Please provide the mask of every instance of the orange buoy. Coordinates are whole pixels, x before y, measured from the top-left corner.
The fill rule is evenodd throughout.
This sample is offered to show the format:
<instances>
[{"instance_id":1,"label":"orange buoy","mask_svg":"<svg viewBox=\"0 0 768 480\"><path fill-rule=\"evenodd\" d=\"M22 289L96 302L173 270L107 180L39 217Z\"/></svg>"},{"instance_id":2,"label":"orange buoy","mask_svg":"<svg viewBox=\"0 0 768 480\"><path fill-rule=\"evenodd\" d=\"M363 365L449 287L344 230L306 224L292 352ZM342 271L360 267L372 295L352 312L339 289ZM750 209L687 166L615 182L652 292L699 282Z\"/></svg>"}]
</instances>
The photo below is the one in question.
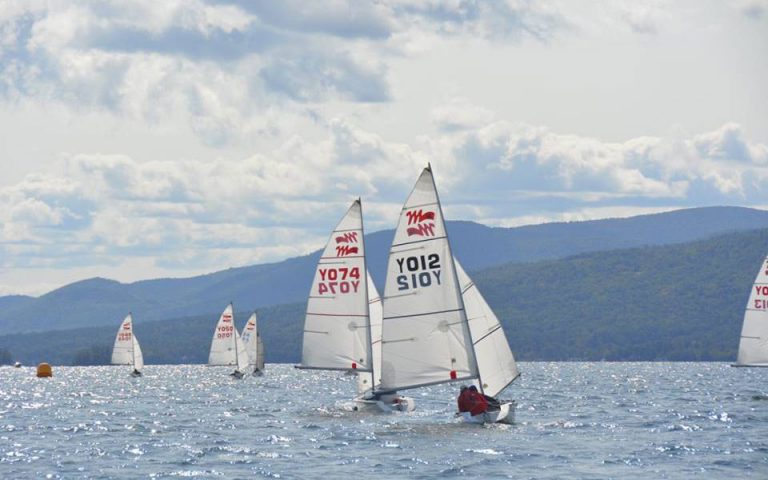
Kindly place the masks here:
<instances>
[{"instance_id":1,"label":"orange buoy","mask_svg":"<svg viewBox=\"0 0 768 480\"><path fill-rule=\"evenodd\" d=\"M37 367L37 377L52 377L52 370L51 366L47 363L43 362L44 363L40 363Z\"/></svg>"}]
</instances>

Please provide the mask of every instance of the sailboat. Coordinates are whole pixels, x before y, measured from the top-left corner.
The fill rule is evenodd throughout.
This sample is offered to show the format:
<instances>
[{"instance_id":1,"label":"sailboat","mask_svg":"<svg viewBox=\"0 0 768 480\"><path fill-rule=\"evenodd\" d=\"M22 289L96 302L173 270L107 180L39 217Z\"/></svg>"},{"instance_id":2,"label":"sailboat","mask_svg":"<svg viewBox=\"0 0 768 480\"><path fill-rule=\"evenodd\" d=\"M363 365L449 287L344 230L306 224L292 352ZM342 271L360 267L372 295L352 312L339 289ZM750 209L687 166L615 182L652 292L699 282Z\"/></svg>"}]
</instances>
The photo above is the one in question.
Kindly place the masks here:
<instances>
[{"instance_id":1,"label":"sailboat","mask_svg":"<svg viewBox=\"0 0 768 480\"><path fill-rule=\"evenodd\" d=\"M229 375L239 379L244 377L249 362L247 353L243 342L234 325L233 306L231 302L222 313L217 324L213 336L209 356L208 365L215 366L235 366L235 371Z\"/></svg>"},{"instance_id":2,"label":"sailboat","mask_svg":"<svg viewBox=\"0 0 768 480\"><path fill-rule=\"evenodd\" d=\"M332 233L319 259L308 300L304 331L301 364L296 368L344 371L358 373L358 401L362 406L375 405L384 411L412 409L413 403L394 394L383 396L373 394L374 379L379 376L378 361L374 359L371 322L380 324L380 320L373 320L378 304L378 295L366 267L362 210L359 198L350 207Z\"/></svg>"},{"instance_id":3,"label":"sailboat","mask_svg":"<svg viewBox=\"0 0 768 480\"><path fill-rule=\"evenodd\" d=\"M263 375L264 365L264 348L262 340L258 330L257 319L257 314L254 310L243 329L241 337L246 349L250 365L254 376L259 376Z\"/></svg>"},{"instance_id":4,"label":"sailboat","mask_svg":"<svg viewBox=\"0 0 768 480\"><path fill-rule=\"evenodd\" d=\"M737 358L736 367L768 367L768 256L763 261L754 282L745 311Z\"/></svg>"},{"instance_id":5,"label":"sailboat","mask_svg":"<svg viewBox=\"0 0 768 480\"><path fill-rule=\"evenodd\" d=\"M513 359L511 365L504 350L500 356L491 353L506 339L499 336L498 320L488 315L489 308L467 276L454 260L431 168L427 166L423 171L403 207L389 254L383 306L381 383L375 391L380 394L438 384L476 381L480 391L497 394L519 375ZM514 402L504 402L497 413L490 411L478 416L464 418L469 421L494 422L511 422L514 418Z\"/></svg>"},{"instance_id":6,"label":"sailboat","mask_svg":"<svg viewBox=\"0 0 768 480\"><path fill-rule=\"evenodd\" d=\"M477 287L461 266L458 260L454 258L454 262L470 329L478 372L478 378L473 382L483 395L496 399L500 393L520 376L516 363L505 334L498 319L479 291ZM473 423L514 423L516 401L496 401L498 407L479 415L473 416L466 411L462 415L465 421Z\"/></svg>"},{"instance_id":7,"label":"sailboat","mask_svg":"<svg viewBox=\"0 0 768 480\"><path fill-rule=\"evenodd\" d=\"M111 364L120 365L130 365L134 368L130 375L136 377L142 376L141 370L143 369L144 365L142 352L140 346L136 337L133 333L132 320L132 315L130 312L125 318L118 329L113 348L111 360Z\"/></svg>"}]
</instances>

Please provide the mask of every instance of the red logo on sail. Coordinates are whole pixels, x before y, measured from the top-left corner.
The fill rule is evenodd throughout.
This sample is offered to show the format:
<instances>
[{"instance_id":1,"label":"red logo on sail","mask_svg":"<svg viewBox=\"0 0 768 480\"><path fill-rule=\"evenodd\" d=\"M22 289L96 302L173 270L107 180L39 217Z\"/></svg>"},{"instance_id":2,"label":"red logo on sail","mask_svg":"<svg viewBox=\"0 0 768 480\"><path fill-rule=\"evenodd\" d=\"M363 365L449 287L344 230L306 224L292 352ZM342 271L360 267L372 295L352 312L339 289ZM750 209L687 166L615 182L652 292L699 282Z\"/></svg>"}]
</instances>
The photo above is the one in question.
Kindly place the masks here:
<instances>
[{"instance_id":1,"label":"red logo on sail","mask_svg":"<svg viewBox=\"0 0 768 480\"><path fill-rule=\"evenodd\" d=\"M416 210L413 210L406 212L409 227L407 229L407 234L409 237L414 235L421 236L434 236L435 221L435 212L431 211L424 211L420 209Z\"/></svg>"},{"instance_id":2,"label":"red logo on sail","mask_svg":"<svg viewBox=\"0 0 768 480\"><path fill-rule=\"evenodd\" d=\"M342 235L335 237L335 241L337 244L342 243L357 243L358 241L357 236L357 232L347 232Z\"/></svg>"},{"instance_id":3,"label":"red logo on sail","mask_svg":"<svg viewBox=\"0 0 768 480\"><path fill-rule=\"evenodd\" d=\"M123 329L126 330L130 330L131 328L130 324L125 324L124 326L123 324Z\"/></svg>"},{"instance_id":4,"label":"red logo on sail","mask_svg":"<svg viewBox=\"0 0 768 480\"><path fill-rule=\"evenodd\" d=\"M223 317L222 318L223 322L230 322L232 318L233 317L229 314L225 314L221 316Z\"/></svg>"},{"instance_id":5,"label":"red logo on sail","mask_svg":"<svg viewBox=\"0 0 768 480\"><path fill-rule=\"evenodd\" d=\"M342 245L336 247L336 253L337 257L341 257L359 253L358 247L354 246Z\"/></svg>"}]
</instances>

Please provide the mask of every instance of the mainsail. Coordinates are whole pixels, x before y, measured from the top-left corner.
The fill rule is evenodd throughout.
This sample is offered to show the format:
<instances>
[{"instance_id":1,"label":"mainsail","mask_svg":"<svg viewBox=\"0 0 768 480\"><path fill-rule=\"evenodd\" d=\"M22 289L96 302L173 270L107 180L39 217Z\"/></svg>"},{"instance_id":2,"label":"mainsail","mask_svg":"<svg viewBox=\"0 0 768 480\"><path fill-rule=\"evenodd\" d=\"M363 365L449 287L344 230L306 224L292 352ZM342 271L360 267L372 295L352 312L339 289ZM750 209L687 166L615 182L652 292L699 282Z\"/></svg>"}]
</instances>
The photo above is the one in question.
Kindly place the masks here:
<instances>
[{"instance_id":1,"label":"mainsail","mask_svg":"<svg viewBox=\"0 0 768 480\"><path fill-rule=\"evenodd\" d=\"M736 366L768 366L768 256L763 261L754 283L746 306Z\"/></svg>"},{"instance_id":2,"label":"mainsail","mask_svg":"<svg viewBox=\"0 0 768 480\"><path fill-rule=\"evenodd\" d=\"M364 247L362 210L360 200L356 200L333 231L318 263L308 300L303 339L302 362L299 368L339 370L371 371L372 363L370 344L368 289Z\"/></svg>"},{"instance_id":3,"label":"mainsail","mask_svg":"<svg viewBox=\"0 0 768 480\"><path fill-rule=\"evenodd\" d=\"M235 366L237 371L244 373L248 364L248 356L244 345L234 325L233 306L231 302L222 313L215 329L212 340L208 363L210 365L214 365Z\"/></svg>"},{"instance_id":4,"label":"mainsail","mask_svg":"<svg viewBox=\"0 0 768 480\"><path fill-rule=\"evenodd\" d=\"M122 322L119 328L115 340L111 360L111 364L124 365L132 365L136 370L140 371L144 366L142 353L136 337L133 333L132 320L132 316L130 312Z\"/></svg>"},{"instance_id":5,"label":"mainsail","mask_svg":"<svg viewBox=\"0 0 768 480\"><path fill-rule=\"evenodd\" d=\"M256 370L263 370L263 345L258 331L257 316L256 312L253 312L249 318L245 326L241 337L246 349L250 366Z\"/></svg>"},{"instance_id":6,"label":"mainsail","mask_svg":"<svg viewBox=\"0 0 768 480\"><path fill-rule=\"evenodd\" d=\"M441 208L431 169L427 167L422 173L403 207L389 255L383 305L381 393L441 383L474 379L478 374L471 335Z\"/></svg>"},{"instance_id":7,"label":"mainsail","mask_svg":"<svg viewBox=\"0 0 768 480\"><path fill-rule=\"evenodd\" d=\"M454 259L459 282L460 283L469 326L474 344L474 350L479 373L478 385L484 394L495 397L519 376L519 372L504 331L498 319L479 291L477 287L464 270L458 261Z\"/></svg>"}]
</instances>

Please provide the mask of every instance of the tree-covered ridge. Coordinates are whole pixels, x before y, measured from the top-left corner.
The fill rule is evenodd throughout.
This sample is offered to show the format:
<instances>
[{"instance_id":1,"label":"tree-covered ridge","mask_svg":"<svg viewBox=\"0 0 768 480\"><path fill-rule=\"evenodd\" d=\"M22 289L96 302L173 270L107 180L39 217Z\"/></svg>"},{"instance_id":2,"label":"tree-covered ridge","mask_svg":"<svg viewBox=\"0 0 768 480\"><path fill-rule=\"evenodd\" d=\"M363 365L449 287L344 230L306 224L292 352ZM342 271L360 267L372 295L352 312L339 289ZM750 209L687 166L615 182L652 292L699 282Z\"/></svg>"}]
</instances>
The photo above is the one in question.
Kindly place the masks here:
<instances>
[{"instance_id":1,"label":"tree-covered ridge","mask_svg":"<svg viewBox=\"0 0 768 480\"><path fill-rule=\"evenodd\" d=\"M0 334L67 329L95 326L110 326L115 318L130 310L140 319L147 321L194 316L230 301L243 310L304 301L309 290L320 251L310 255L288 259L281 262L233 268L191 278L145 280L128 284L101 278L88 279L70 284L38 297L0 297ZM582 253L695 241L719 234L768 227L768 211L736 207L708 207L637 216L629 218L535 225L512 228L494 228L470 222L449 222L447 226L454 252L469 272L513 262L526 262L562 258ZM392 240L393 230L366 234L367 266L378 285L383 284L388 250Z\"/></svg>"},{"instance_id":2,"label":"tree-covered ridge","mask_svg":"<svg viewBox=\"0 0 768 480\"><path fill-rule=\"evenodd\" d=\"M503 323L511 345L518 358L531 360L735 360L744 310L754 278L768 249L768 230L757 230L681 245L642 248L587 254L560 260L523 265L511 264L474 274L476 283Z\"/></svg>"},{"instance_id":3,"label":"tree-covered ridge","mask_svg":"<svg viewBox=\"0 0 768 480\"><path fill-rule=\"evenodd\" d=\"M710 360L731 361L735 359L744 308L755 276L768 249L768 229L726 235L687 244L638 248L586 254L563 259L524 264L514 263L469 273L503 324L514 353L519 360ZM57 365L88 361L110 349L123 314L113 317L111 326L40 333L0 336L0 346L12 351L15 359L30 365L44 360ZM135 332L141 344L146 363L206 363L212 334L220 313L212 313L163 321L143 322L135 315ZM305 303L296 303L259 309L259 328L266 344L266 362L298 362L300 358ZM235 316L239 330L246 322L249 312L238 312Z\"/></svg>"}]
</instances>

